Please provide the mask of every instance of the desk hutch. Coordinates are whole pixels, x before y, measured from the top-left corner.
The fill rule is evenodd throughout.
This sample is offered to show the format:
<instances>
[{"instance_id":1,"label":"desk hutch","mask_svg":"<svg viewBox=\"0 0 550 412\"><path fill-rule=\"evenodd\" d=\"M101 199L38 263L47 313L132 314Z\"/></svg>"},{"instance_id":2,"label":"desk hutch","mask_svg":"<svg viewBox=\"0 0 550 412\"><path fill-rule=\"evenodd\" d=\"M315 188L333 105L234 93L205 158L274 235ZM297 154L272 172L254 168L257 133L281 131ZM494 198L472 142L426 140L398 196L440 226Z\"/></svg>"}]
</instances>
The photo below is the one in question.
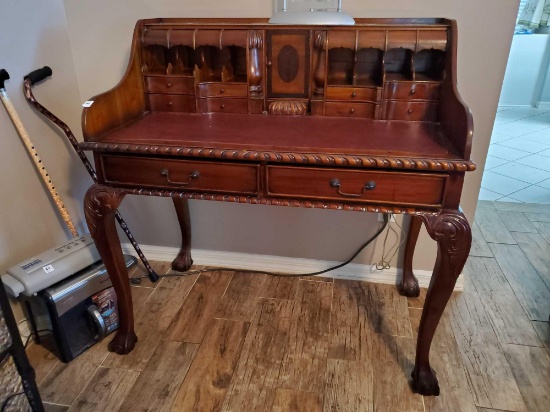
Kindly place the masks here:
<instances>
[{"instance_id":1,"label":"desk hutch","mask_svg":"<svg viewBox=\"0 0 550 412\"><path fill-rule=\"evenodd\" d=\"M438 255L420 323L415 365L412 373L414 390L425 395L439 395L439 386L428 359L433 334L468 255L471 242L471 229L459 206L465 172L476 169L470 158L473 130L471 113L459 96L456 85L457 23L444 19L357 19L355 26L269 25L265 19L151 19L138 21L134 33L129 64L124 77L116 87L91 99L94 103L83 112L84 149L93 151L100 180L85 195L85 215L92 235L109 272L119 300L121 325L109 348L120 355L132 351L137 340L134 330L130 288L114 221L114 213L126 194L172 197L182 232L182 248L172 267L182 271L191 267L190 226L187 198L242 203L389 213L404 213L412 216L406 246L400 294L417 297L420 289L411 269L414 249L422 222L438 245Z\"/></svg>"}]
</instances>

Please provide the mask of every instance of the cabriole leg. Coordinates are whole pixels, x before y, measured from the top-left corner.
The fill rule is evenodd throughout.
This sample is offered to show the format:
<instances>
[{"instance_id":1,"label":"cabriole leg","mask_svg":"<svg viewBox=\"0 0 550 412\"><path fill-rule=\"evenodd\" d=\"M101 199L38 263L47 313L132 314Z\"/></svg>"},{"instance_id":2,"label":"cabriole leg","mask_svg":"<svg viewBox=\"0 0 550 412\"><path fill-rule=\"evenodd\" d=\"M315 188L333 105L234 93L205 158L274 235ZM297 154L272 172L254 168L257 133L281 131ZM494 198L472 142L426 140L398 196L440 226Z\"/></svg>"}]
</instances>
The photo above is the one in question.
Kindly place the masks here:
<instances>
[{"instance_id":1,"label":"cabriole leg","mask_svg":"<svg viewBox=\"0 0 550 412\"><path fill-rule=\"evenodd\" d=\"M470 250L472 237L469 223L461 211L457 210L444 210L436 214L425 214L421 216L431 237L438 242L438 253L433 273L425 301L418 333L415 367L412 373L413 383L413 388L417 393L427 396L438 396L440 391L437 378L429 363L429 356L430 348L434 334L445 307L453 291L457 279L463 268Z\"/></svg>"},{"instance_id":2,"label":"cabriole leg","mask_svg":"<svg viewBox=\"0 0 550 412\"><path fill-rule=\"evenodd\" d=\"M108 346L109 350L118 354L126 354L132 351L137 341L137 337L134 331L134 325L132 299L128 275L115 225L115 213L126 193L122 190L104 186L94 183L85 194L84 207L85 215L89 230L110 277L118 299L119 316L120 326L115 336Z\"/></svg>"},{"instance_id":3,"label":"cabriole leg","mask_svg":"<svg viewBox=\"0 0 550 412\"><path fill-rule=\"evenodd\" d=\"M422 222L420 217L412 215L406 242L403 267L403 274L401 282L399 286L399 293L404 296L409 297L418 297L420 294L420 289L416 278L413 273L412 269L414 252Z\"/></svg>"},{"instance_id":4,"label":"cabriole leg","mask_svg":"<svg viewBox=\"0 0 550 412\"><path fill-rule=\"evenodd\" d=\"M191 227L188 202L187 198L173 197L173 201L181 231L182 240L180 252L172 263L172 269L179 272L184 272L190 269L193 263L191 255Z\"/></svg>"}]
</instances>

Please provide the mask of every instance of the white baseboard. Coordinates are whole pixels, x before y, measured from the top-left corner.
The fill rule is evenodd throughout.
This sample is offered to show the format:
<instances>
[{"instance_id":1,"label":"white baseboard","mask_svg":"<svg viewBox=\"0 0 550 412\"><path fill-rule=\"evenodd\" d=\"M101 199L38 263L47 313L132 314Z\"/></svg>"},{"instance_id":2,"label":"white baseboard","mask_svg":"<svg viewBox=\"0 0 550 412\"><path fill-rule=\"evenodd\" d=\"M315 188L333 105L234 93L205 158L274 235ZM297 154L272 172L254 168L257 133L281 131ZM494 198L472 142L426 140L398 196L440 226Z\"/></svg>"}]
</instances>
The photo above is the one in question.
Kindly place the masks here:
<instances>
[{"instance_id":1,"label":"white baseboard","mask_svg":"<svg viewBox=\"0 0 550 412\"><path fill-rule=\"evenodd\" d=\"M311 259L295 258L265 255L193 249L192 256L195 264L200 265L225 267L237 269L262 270L283 273L304 273L315 272L336 265L341 262L326 261ZM321 275L336 279L344 279L357 280L394 285L398 283L401 278L401 268L392 268L379 271L375 268L367 265L353 263L334 271ZM148 259L158 261L171 262L177 255L180 249L171 247L163 247L148 245L139 245ZM432 275L432 271L422 270L413 270L421 288L427 288ZM136 254L130 243L123 243L122 248L124 253ZM461 274L454 289L461 292L464 288L464 278Z\"/></svg>"}]
</instances>

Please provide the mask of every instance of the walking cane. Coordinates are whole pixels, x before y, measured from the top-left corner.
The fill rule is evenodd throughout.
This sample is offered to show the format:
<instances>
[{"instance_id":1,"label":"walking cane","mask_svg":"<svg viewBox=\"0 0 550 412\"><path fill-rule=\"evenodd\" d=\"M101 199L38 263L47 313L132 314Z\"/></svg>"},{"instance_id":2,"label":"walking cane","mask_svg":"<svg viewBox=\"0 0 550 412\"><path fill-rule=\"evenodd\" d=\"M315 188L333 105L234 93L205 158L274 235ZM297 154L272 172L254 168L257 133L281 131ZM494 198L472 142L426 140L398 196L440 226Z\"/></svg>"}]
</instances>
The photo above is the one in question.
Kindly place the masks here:
<instances>
[{"instance_id":1,"label":"walking cane","mask_svg":"<svg viewBox=\"0 0 550 412\"><path fill-rule=\"evenodd\" d=\"M62 200L57 192L50 176L43 162L40 158L32 142L5 89L4 82L10 78L8 72L4 69L0 69L0 98L5 106L6 110L25 146L50 194L51 195L58 210L73 237L77 237L78 233Z\"/></svg>"},{"instance_id":2,"label":"walking cane","mask_svg":"<svg viewBox=\"0 0 550 412\"><path fill-rule=\"evenodd\" d=\"M67 138L79 157L94 182L97 183L97 176L95 171L82 149L78 146L78 142L68 126L56 116L35 100L32 91L32 86L37 83L52 75L51 67L45 66L43 68L35 70L24 77L24 94L29 103L56 125L64 132ZM159 275L154 271L128 227L125 221L117 210L115 216L120 226L128 238L143 264L147 270L149 279L154 283L159 279Z\"/></svg>"}]
</instances>

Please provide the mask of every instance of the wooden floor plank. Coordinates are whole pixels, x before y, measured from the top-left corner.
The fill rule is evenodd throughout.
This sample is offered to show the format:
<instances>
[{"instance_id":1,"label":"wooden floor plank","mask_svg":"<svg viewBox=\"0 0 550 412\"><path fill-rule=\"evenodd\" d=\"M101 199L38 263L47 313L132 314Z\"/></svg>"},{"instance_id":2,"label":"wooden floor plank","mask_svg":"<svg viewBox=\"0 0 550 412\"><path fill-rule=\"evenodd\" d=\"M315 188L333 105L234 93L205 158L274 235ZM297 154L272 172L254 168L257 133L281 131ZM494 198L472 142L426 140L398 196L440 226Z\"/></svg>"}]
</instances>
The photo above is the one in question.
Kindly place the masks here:
<instances>
[{"instance_id":1,"label":"wooden floor plank","mask_svg":"<svg viewBox=\"0 0 550 412\"><path fill-rule=\"evenodd\" d=\"M311 281L315 281L332 283L334 282L334 278L317 275L311 276L312 275L308 276L300 276L299 278L300 280Z\"/></svg>"},{"instance_id":2,"label":"wooden floor plank","mask_svg":"<svg viewBox=\"0 0 550 412\"><path fill-rule=\"evenodd\" d=\"M422 309L424 305L427 292L427 288L420 288L420 295L417 297L411 298L407 298L407 301L409 308L413 308Z\"/></svg>"},{"instance_id":3,"label":"wooden floor plank","mask_svg":"<svg viewBox=\"0 0 550 412\"><path fill-rule=\"evenodd\" d=\"M550 301L550 244L548 244L540 234L522 233L514 233L513 235L521 249L531 263L546 285L548 293L547 292L548 301Z\"/></svg>"},{"instance_id":4,"label":"wooden floor plank","mask_svg":"<svg viewBox=\"0 0 550 412\"><path fill-rule=\"evenodd\" d=\"M498 264L494 258L488 258L470 257L465 265L464 272L466 276L472 283L476 290L478 295L483 297L481 301L493 329L497 336L498 342L536 346L540 346L540 341L531 323L504 275Z\"/></svg>"},{"instance_id":5,"label":"wooden floor plank","mask_svg":"<svg viewBox=\"0 0 550 412\"><path fill-rule=\"evenodd\" d=\"M266 411L272 408L275 396L275 390L278 386L280 372L289 340L292 314L294 310L295 302L287 300L261 299L252 320L238 364L225 399L222 410L227 411Z\"/></svg>"},{"instance_id":6,"label":"wooden floor plank","mask_svg":"<svg viewBox=\"0 0 550 412\"><path fill-rule=\"evenodd\" d=\"M516 242L502 221L497 211L494 211L486 209L480 209L476 211L475 220L486 242L491 243L516 244Z\"/></svg>"},{"instance_id":7,"label":"wooden floor plank","mask_svg":"<svg viewBox=\"0 0 550 412\"><path fill-rule=\"evenodd\" d=\"M292 324L289 341L282 366L279 381L279 387L309 392L322 393L324 389L327 357L333 284L328 282L306 281L300 281L296 297L294 309L291 320Z\"/></svg>"},{"instance_id":8,"label":"wooden floor plank","mask_svg":"<svg viewBox=\"0 0 550 412\"><path fill-rule=\"evenodd\" d=\"M50 351L43 346L35 343L32 343L26 350L27 355L31 364L35 371L36 381L39 384L45 377L56 365L59 361L57 357Z\"/></svg>"},{"instance_id":9,"label":"wooden floor plank","mask_svg":"<svg viewBox=\"0 0 550 412\"><path fill-rule=\"evenodd\" d=\"M165 334L165 338L170 340L194 343L200 343L213 319L212 317L227 288L233 272L207 272L200 275L193 286L179 312Z\"/></svg>"},{"instance_id":10,"label":"wooden floor plank","mask_svg":"<svg viewBox=\"0 0 550 412\"><path fill-rule=\"evenodd\" d=\"M373 368L371 362L361 361L352 361L337 359L328 359L327 364L326 386L323 411L327 412L340 411L361 411L368 412L373 411Z\"/></svg>"},{"instance_id":11,"label":"wooden floor plank","mask_svg":"<svg viewBox=\"0 0 550 412\"><path fill-rule=\"evenodd\" d=\"M550 391L547 389L550 382L550 357L545 349L525 346L504 344L502 346L526 405L529 412L547 412L550 407Z\"/></svg>"},{"instance_id":12,"label":"wooden floor plank","mask_svg":"<svg viewBox=\"0 0 550 412\"><path fill-rule=\"evenodd\" d=\"M163 340L159 344L156 351L147 364L128 393L119 410L131 412L142 411L169 411L179 388L183 381L197 351L199 345L190 343L167 341Z\"/></svg>"},{"instance_id":13,"label":"wooden floor plank","mask_svg":"<svg viewBox=\"0 0 550 412\"><path fill-rule=\"evenodd\" d=\"M275 398L272 410L274 412L321 412L323 408L323 396L319 394L287 389L278 388L275 392Z\"/></svg>"},{"instance_id":14,"label":"wooden floor plank","mask_svg":"<svg viewBox=\"0 0 550 412\"><path fill-rule=\"evenodd\" d=\"M258 299L267 275L261 274L242 272L237 271L233 275L225 293L218 306L214 314L214 318L219 318L238 321L250 321L258 303Z\"/></svg>"},{"instance_id":15,"label":"wooden floor plank","mask_svg":"<svg viewBox=\"0 0 550 412\"><path fill-rule=\"evenodd\" d=\"M46 412L64 412L68 410L70 406L54 404L50 403L43 402L44 410Z\"/></svg>"},{"instance_id":16,"label":"wooden floor plank","mask_svg":"<svg viewBox=\"0 0 550 412\"><path fill-rule=\"evenodd\" d=\"M511 232L537 233L537 231L533 225L524 213L519 212L497 211L498 214L507 230Z\"/></svg>"},{"instance_id":17,"label":"wooden floor plank","mask_svg":"<svg viewBox=\"0 0 550 412\"><path fill-rule=\"evenodd\" d=\"M526 312L530 320L538 320L543 321L547 320L550 312L550 299L548 299L548 289L519 246L515 245L491 244L489 245L502 271L506 277L519 301Z\"/></svg>"},{"instance_id":18,"label":"wooden floor plank","mask_svg":"<svg viewBox=\"0 0 550 412\"><path fill-rule=\"evenodd\" d=\"M499 211L507 211L525 213L529 213L544 214L548 213L548 204L521 203L515 202L502 202L498 201L493 203L495 209Z\"/></svg>"},{"instance_id":19,"label":"wooden floor plank","mask_svg":"<svg viewBox=\"0 0 550 412\"><path fill-rule=\"evenodd\" d=\"M194 275L185 279L180 288L171 289L160 286L156 288L144 305L136 314L135 319L135 328L138 339L135 349L124 357L111 352L102 364L103 367L119 368L142 371L149 361L161 339L163 335L173 321L176 315L183 304L198 275Z\"/></svg>"},{"instance_id":20,"label":"wooden floor plank","mask_svg":"<svg viewBox=\"0 0 550 412\"><path fill-rule=\"evenodd\" d=\"M298 287L299 279L298 277L274 276L267 276L262 289L260 293L260 297L267 298L282 299L293 300L295 296Z\"/></svg>"},{"instance_id":21,"label":"wooden floor plank","mask_svg":"<svg viewBox=\"0 0 550 412\"><path fill-rule=\"evenodd\" d=\"M485 240L477 223L474 222L471 227L472 231L472 243L469 255L471 256L488 257L494 257L486 241Z\"/></svg>"},{"instance_id":22,"label":"wooden floor plank","mask_svg":"<svg viewBox=\"0 0 550 412\"><path fill-rule=\"evenodd\" d=\"M249 322L234 321L218 319L213 323L212 328L208 331L195 357L188 373L178 392L172 407L171 411L216 411L220 410L242 349L249 327Z\"/></svg>"},{"instance_id":23,"label":"wooden floor plank","mask_svg":"<svg viewBox=\"0 0 550 412\"><path fill-rule=\"evenodd\" d=\"M538 232L544 239L549 245L550 243L550 221L548 222L533 222L534 227L536 228Z\"/></svg>"},{"instance_id":24,"label":"wooden floor plank","mask_svg":"<svg viewBox=\"0 0 550 412\"><path fill-rule=\"evenodd\" d=\"M499 345L497 337L493 330L480 298L472 288L459 295L454 295L451 299L448 306L453 331L458 346L460 350L467 377L477 406L488 408L503 409L513 411L524 411L525 407L521 395L505 357Z\"/></svg>"},{"instance_id":25,"label":"wooden floor plank","mask_svg":"<svg viewBox=\"0 0 550 412\"><path fill-rule=\"evenodd\" d=\"M377 333L370 335L373 339L372 366L374 371L373 384L373 411L424 411L422 397L412 392L409 383L411 373L414 366L415 342L413 338L387 335Z\"/></svg>"},{"instance_id":26,"label":"wooden floor plank","mask_svg":"<svg viewBox=\"0 0 550 412\"><path fill-rule=\"evenodd\" d=\"M538 335L542 343L545 347L550 349L550 324L549 322L545 322L533 321L532 324Z\"/></svg>"},{"instance_id":27,"label":"wooden floor plank","mask_svg":"<svg viewBox=\"0 0 550 412\"><path fill-rule=\"evenodd\" d=\"M121 406L128 393L138 378L140 373L136 371L132 371L121 369L113 369L100 367L93 376L85 390L80 394L69 410L73 412L112 411L117 411Z\"/></svg>"},{"instance_id":28,"label":"wooden floor plank","mask_svg":"<svg viewBox=\"0 0 550 412\"><path fill-rule=\"evenodd\" d=\"M160 281L158 285L167 288L175 288L186 287L187 280L186 279L190 277L194 278L198 275L194 274L185 274L169 269L165 274L169 276L163 277ZM189 271L200 270L206 268L202 265L193 265Z\"/></svg>"},{"instance_id":29,"label":"wooden floor plank","mask_svg":"<svg viewBox=\"0 0 550 412\"><path fill-rule=\"evenodd\" d=\"M161 283L161 281L151 282L148 277L148 273L140 260L134 268L132 268L129 274L130 278L141 278L140 286L155 288ZM170 268L170 263L168 262L151 261L149 262L153 270L159 275L165 275Z\"/></svg>"},{"instance_id":30,"label":"wooden floor plank","mask_svg":"<svg viewBox=\"0 0 550 412\"><path fill-rule=\"evenodd\" d=\"M81 391L85 388L99 366L108 354L107 345L110 339L108 338L92 347L80 355L69 363L57 363L39 385L39 390L43 401L63 405L70 405L74 402Z\"/></svg>"},{"instance_id":31,"label":"wooden floor plank","mask_svg":"<svg viewBox=\"0 0 550 412\"><path fill-rule=\"evenodd\" d=\"M550 223L550 213L527 213L529 212L525 213L526 217L532 222L539 222Z\"/></svg>"},{"instance_id":32,"label":"wooden floor plank","mask_svg":"<svg viewBox=\"0 0 550 412\"><path fill-rule=\"evenodd\" d=\"M434 397L424 397L425 412L475 412L476 408L475 401L471 393L463 364L461 355L452 330L449 311L445 311L435 334L431 349L430 362L432 367L436 372L441 391L440 396ZM415 335L415 341L418 330L422 311L419 309L410 309L411 324Z\"/></svg>"}]
</instances>

